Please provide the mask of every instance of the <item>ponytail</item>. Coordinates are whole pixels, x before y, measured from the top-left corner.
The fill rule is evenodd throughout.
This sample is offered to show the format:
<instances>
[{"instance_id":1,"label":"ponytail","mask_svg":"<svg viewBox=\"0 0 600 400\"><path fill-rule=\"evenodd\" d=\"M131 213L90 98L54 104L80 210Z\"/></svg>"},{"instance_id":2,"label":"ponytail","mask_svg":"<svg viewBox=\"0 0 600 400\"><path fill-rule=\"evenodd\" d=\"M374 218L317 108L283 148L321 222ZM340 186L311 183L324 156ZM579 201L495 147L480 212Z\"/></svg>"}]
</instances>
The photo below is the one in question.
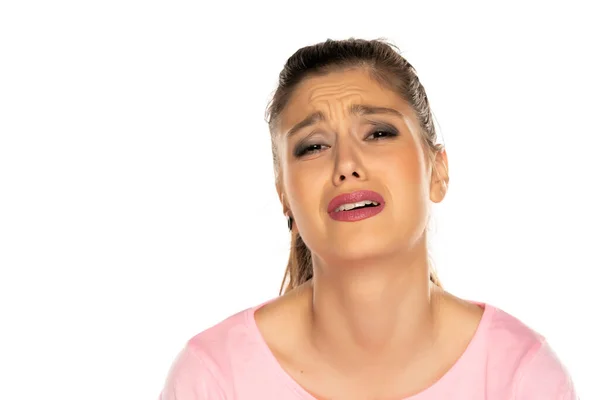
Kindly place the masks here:
<instances>
[{"instance_id":1,"label":"ponytail","mask_svg":"<svg viewBox=\"0 0 600 400\"><path fill-rule=\"evenodd\" d=\"M290 254L287 267L284 276L280 290L280 295L286 293L311 279L313 276L312 257L310 251L297 232L292 232L291 239ZM283 289L287 279L288 283L284 292Z\"/></svg>"}]
</instances>

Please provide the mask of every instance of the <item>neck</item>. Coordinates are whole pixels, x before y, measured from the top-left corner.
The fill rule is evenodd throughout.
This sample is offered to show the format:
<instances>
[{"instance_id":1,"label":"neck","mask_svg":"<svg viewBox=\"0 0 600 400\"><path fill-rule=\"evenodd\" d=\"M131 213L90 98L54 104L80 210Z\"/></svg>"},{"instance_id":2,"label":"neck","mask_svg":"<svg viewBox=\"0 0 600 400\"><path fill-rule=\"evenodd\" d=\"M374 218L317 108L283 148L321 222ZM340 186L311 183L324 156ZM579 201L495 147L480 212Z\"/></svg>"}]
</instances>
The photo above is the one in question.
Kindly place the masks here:
<instances>
[{"instance_id":1,"label":"neck","mask_svg":"<svg viewBox=\"0 0 600 400\"><path fill-rule=\"evenodd\" d=\"M355 366L369 363L396 368L401 364L407 365L415 355L431 347L435 339L437 315L441 289L435 289L430 281L426 249L424 247L409 257L405 255L383 260L364 260L360 262L325 262L319 259L314 259L314 276L310 286L312 301L312 339L316 348L334 363L345 366Z\"/></svg>"}]
</instances>

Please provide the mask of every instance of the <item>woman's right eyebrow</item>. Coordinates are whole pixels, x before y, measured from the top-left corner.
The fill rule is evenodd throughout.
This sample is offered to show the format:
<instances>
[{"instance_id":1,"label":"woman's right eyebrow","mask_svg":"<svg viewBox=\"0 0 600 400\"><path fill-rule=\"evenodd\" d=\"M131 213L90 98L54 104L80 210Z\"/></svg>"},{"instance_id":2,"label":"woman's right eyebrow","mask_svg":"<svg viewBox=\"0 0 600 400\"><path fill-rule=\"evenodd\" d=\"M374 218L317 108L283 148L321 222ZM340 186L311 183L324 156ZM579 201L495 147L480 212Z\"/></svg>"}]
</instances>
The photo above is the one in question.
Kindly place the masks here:
<instances>
[{"instance_id":1,"label":"woman's right eyebrow","mask_svg":"<svg viewBox=\"0 0 600 400\"><path fill-rule=\"evenodd\" d=\"M285 136L288 138L292 136L296 133L302 129L315 124L326 119L324 114L320 110L312 113L301 121L293 126L286 134Z\"/></svg>"}]
</instances>

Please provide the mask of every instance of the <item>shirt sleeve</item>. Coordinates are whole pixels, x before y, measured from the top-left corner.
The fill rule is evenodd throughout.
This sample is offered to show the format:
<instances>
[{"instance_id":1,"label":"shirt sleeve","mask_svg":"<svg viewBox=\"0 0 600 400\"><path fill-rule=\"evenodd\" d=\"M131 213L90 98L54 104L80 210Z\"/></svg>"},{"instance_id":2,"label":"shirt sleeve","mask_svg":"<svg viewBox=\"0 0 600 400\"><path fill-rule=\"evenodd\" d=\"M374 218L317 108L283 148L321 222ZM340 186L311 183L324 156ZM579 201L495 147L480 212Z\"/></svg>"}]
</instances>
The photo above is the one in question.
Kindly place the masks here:
<instances>
[{"instance_id":1,"label":"shirt sleeve","mask_svg":"<svg viewBox=\"0 0 600 400\"><path fill-rule=\"evenodd\" d=\"M544 340L535 352L521 368L515 391L515 400L578 400L571 377L565 366L561 362L553 350L545 340Z\"/></svg>"},{"instance_id":2,"label":"shirt sleeve","mask_svg":"<svg viewBox=\"0 0 600 400\"><path fill-rule=\"evenodd\" d=\"M188 344L177 356L170 368L163 388L159 396L159 400L226 400L226 397L213 372L208 367L199 354Z\"/></svg>"}]
</instances>

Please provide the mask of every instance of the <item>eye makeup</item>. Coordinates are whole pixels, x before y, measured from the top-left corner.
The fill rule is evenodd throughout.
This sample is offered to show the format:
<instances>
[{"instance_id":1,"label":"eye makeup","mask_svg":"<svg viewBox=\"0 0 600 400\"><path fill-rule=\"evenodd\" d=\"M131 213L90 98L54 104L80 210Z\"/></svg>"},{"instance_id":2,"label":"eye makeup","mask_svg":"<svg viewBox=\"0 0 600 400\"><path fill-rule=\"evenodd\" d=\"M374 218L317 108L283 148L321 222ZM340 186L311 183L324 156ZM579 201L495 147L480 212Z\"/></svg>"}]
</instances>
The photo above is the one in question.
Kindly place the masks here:
<instances>
[{"instance_id":1,"label":"eye makeup","mask_svg":"<svg viewBox=\"0 0 600 400\"><path fill-rule=\"evenodd\" d=\"M399 136L399 131L391 125L383 123L378 123L370 122L372 126L362 140L369 141L379 141L387 139L390 140ZM314 139L312 134L298 143L293 150L294 157L299 158L309 154L317 153L331 146L325 144L323 139Z\"/></svg>"}]
</instances>

